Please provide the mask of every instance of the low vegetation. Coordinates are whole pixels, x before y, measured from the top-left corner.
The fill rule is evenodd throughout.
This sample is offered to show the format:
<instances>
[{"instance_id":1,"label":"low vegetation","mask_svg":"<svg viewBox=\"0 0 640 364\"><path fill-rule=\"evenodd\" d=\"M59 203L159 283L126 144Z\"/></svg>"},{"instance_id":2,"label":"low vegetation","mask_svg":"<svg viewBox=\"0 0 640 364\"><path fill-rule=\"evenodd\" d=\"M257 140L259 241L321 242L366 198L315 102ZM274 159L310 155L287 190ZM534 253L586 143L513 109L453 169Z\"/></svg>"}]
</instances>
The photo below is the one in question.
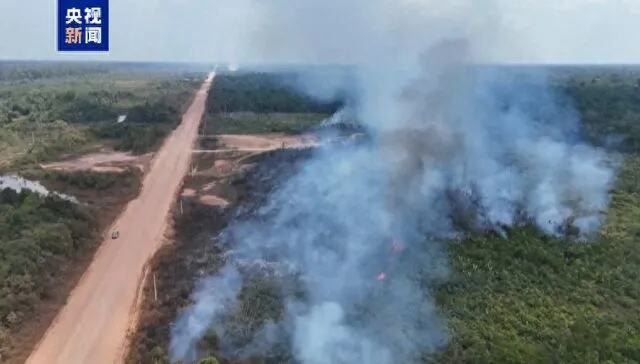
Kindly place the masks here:
<instances>
[{"instance_id":1,"label":"low vegetation","mask_svg":"<svg viewBox=\"0 0 640 364\"><path fill-rule=\"evenodd\" d=\"M16 61L3 61L0 65L0 82L9 82L22 83L36 80L85 75L89 73L94 74L104 74L109 72L109 70L115 68L106 66L102 63L80 63L76 62L72 63L38 62Z\"/></svg>"},{"instance_id":2,"label":"low vegetation","mask_svg":"<svg viewBox=\"0 0 640 364\"><path fill-rule=\"evenodd\" d=\"M23 170L20 175L31 180L37 180L51 191L59 192L77 198L78 204L54 196L46 197L25 190L19 194L11 189L0 190L0 283L0 361L18 362L24 360L35 340L39 339L43 325L53 318L57 308L66 301L66 294L83 271L101 239L101 232L113 219L125 203L138 194L141 182L141 173L136 169L128 169L122 172L67 171L50 171L36 168Z\"/></svg>"},{"instance_id":3,"label":"low vegetation","mask_svg":"<svg viewBox=\"0 0 640 364\"><path fill-rule=\"evenodd\" d=\"M264 113L242 112L232 112L234 113L216 114L208 119L206 124L203 127L206 134L233 134L260 133L281 132L294 134L308 130L312 127L328 117L328 114L304 113Z\"/></svg>"},{"instance_id":4,"label":"low vegetation","mask_svg":"<svg viewBox=\"0 0 640 364\"><path fill-rule=\"evenodd\" d=\"M340 101L323 102L306 95L295 88L295 74L235 73L216 76L207 104L207 114L204 126L206 133L228 134L282 132L289 133L296 133L308 130L311 126L316 125L336 111L341 105Z\"/></svg>"},{"instance_id":5,"label":"low vegetation","mask_svg":"<svg viewBox=\"0 0 640 364\"><path fill-rule=\"evenodd\" d=\"M634 67L609 68L593 69L585 67L566 70L563 78L560 79L560 86L573 102L581 117L587 135L594 143L626 152L640 152L640 68Z\"/></svg>"},{"instance_id":6,"label":"low vegetation","mask_svg":"<svg viewBox=\"0 0 640 364\"><path fill-rule=\"evenodd\" d=\"M15 329L32 311L41 300L46 300L55 286L56 276L60 271L62 265L96 243L97 232L97 223L91 212L79 205L54 196L46 197L27 191L18 193L11 189L2 189L0 195L0 349L5 349L9 339L8 334L10 329Z\"/></svg>"},{"instance_id":7,"label":"low vegetation","mask_svg":"<svg viewBox=\"0 0 640 364\"><path fill-rule=\"evenodd\" d=\"M279 73L235 73L217 75L212 90L209 96L207 109L209 113L225 113L237 111L250 111L264 113L278 112L295 113L331 113L339 108L340 102L321 102L295 89L295 75Z\"/></svg>"},{"instance_id":8,"label":"low vegetation","mask_svg":"<svg viewBox=\"0 0 640 364\"><path fill-rule=\"evenodd\" d=\"M640 252L637 248L637 240L640 235L640 156L634 155L628 157L615 190L606 222L599 237L588 243L578 243L548 237L531 227L511 229L506 240L494 235L476 235L451 246L451 256L456 277L438 290L438 302L449 322L452 341L444 354L435 362L466 363L492 363L501 362L524 363L580 363L591 362L630 363L640 361L640 305Z\"/></svg>"},{"instance_id":9,"label":"low vegetation","mask_svg":"<svg viewBox=\"0 0 640 364\"><path fill-rule=\"evenodd\" d=\"M135 191L139 188L140 178L140 172L132 167L122 172L99 172L82 170L66 172L68 171L43 170L39 169L26 172L22 174L30 179L39 180L44 184L51 187L57 191L75 193L88 190L97 192L104 191L111 189L124 189L129 188Z\"/></svg>"},{"instance_id":10,"label":"low vegetation","mask_svg":"<svg viewBox=\"0 0 640 364\"><path fill-rule=\"evenodd\" d=\"M59 120L48 123L36 123L22 119L0 126L0 167L4 164L13 164L17 167L50 160L56 156L68 153L79 153L91 147L92 139L83 127L77 127L63 121Z\"/></svg>"},{"instance_id":11,"label":"low vegetation","mask_svg":"<svg viewBox=\"0 0 640 364\"><path fill-rule=\"evenodd\" d=\"M116 148L140 153L153 149L159 142L180 120L182 111L202 81L204 72L187 72L175 70L159 72L153 67L140 65L130 68L118 64L109 66L91 63L57 64L28 64L0 63L0 153L5 164L14 162L23 163L41 162L57 158L61 155L79 153L98 144L113 143ZM127 117L122 126L115 122L121 115ZM61 137L69 134L72 139Z\"/></svg>"},{"instance_id":12,"label":"low vegetation","mask_svg":"<svg viewBox=\"0 0 640 364\"><path fill-rule=\"evenodd\" d=\"M429 361L449 363L494 363L498 362L525 363L635 363L640 361L640 308L640 251L636 248L640 233L640 128L640 73L633 69L576 69L567 71L558 82L570 97L582 118L586 134L594 143L626 153L604 226L598 236L588 243L578 243L543 235L533 227L515 228L509 231L507 240L495 235L474 235L449 247L455 275L451 281L438 289L437 298L451 329L451 341L445 352Z\"/></svg>"},{"instance_id":13,"label":"low vegetation","mask_svg":"<svg viewBox=\"0 0 640 364\"><path fill-rule=\"evenodd\" d=\"M95 127L92 131L94 135L101 139L112 140L116 149L126 151L130 151L136 154L141 154L149 151L158 145L172 129L173 125L161 124L146 125L125 123L116 124L110 123Z\"/></svg>"}]
</instances>

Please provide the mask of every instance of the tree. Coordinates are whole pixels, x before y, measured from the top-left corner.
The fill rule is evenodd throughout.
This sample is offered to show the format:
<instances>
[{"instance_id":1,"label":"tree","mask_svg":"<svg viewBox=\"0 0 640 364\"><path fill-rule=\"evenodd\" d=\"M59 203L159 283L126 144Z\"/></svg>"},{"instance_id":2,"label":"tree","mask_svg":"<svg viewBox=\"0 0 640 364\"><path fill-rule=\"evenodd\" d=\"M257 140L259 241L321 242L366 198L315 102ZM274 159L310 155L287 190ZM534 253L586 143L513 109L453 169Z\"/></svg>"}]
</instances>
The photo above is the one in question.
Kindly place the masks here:
<instances>
[{"instance_id":1,"label":"tree","mask_svg":"<svg viewBox=\"0 0 640 364\"><path fill-rule=\"evenodd\" d=\"M209 356L205 358L204 358L199 361L199 364L219 364L219 361L213 356Z\"/></svg>"}]
</instances>

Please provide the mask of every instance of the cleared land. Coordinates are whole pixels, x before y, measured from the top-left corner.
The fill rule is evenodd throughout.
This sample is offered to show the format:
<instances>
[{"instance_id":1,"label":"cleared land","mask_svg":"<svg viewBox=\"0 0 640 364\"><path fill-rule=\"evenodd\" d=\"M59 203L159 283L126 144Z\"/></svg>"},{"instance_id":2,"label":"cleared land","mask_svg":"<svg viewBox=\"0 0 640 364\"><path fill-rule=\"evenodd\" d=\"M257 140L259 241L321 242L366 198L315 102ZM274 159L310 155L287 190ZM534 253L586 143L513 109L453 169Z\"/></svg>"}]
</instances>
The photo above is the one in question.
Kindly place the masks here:
<instances>
[{"instance_id":1,"label":"cleared land","mask_svg":"<svg viewBox=\"0 0 640 364\"><path fill-rule=\"evenodd\" d=\"M192 146L196 139L200 120L204 112L206 97L214 75L210 75L202 86L178 127L167 139L153 161L151 169L145 177L140 195L130 203L112 226L121 233L117 240L106 237L89 268L39 345L29 358L27 363L112 363L119 360L124 350L128 329L133 324L138 287L143 276L145 264L163 242L167 215L177 193L183 177L188 170Z\"/></svg>"}]
</instances>

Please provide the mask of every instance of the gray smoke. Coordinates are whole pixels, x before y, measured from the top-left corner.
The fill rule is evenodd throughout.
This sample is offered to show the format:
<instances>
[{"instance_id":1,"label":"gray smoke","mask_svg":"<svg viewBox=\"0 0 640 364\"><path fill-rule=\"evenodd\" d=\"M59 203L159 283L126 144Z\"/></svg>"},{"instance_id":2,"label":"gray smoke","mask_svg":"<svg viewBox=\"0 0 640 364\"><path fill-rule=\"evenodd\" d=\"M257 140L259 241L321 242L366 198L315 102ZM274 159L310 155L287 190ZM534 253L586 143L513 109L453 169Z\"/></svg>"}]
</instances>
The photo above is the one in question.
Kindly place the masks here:
<instances>
[{"instance_id":1,"label":"gray smoke","mask_svg":"<svg viewBox=\"0 0 640 364\"><path fill-rule=\"evenodd\" d=\"M447 278L448 268L442 244L468 230L506 232L509 226L530 222L551 235L571 234L583 238L599 229L614 174L605 153L581 142L579 120L569 101L549 87L543 71L470 65L476 56L475 38L488 36L488 21L474 21L464 14L485 9L474 5L458 8L446 5L436 6L428 12L411 1L361 1L322 2L300 1L298 6L281 9L274 0L274 28L269 36L281 35L279 26L297 29L291 43L312 54L341 50L357 65L350 79L355 85L349 109L363 125L369 137L346 143L326 143L295 175L277 188L252 219L233 222L224 234L233 250L226 267L214 279L217 284L203 284L194 296L195 304L182 312L171 334L171 352L173 359L192 359L197 355L195 345L210 325L224 338L223 308L237 297L239 289L217 291L219 287L238 280L236 268L257 262L275 277L294 277L302 293L285 295L285 313L279 322L269 322L250 344L240 348L221 341L233 353L259 353L282 341L291 346L295 361L307 364L369 363L374 364L411 363L447 344L446 320L435 311L430 289ZM325 26L293 19L298 12L325 16ZM329 85L344 85L334 78L318 87L323 97L331 94ZM326 37L351 29L351 35L328 45ZM303 84L310 88L314 79Z\"/></svg>"}]
</instances>

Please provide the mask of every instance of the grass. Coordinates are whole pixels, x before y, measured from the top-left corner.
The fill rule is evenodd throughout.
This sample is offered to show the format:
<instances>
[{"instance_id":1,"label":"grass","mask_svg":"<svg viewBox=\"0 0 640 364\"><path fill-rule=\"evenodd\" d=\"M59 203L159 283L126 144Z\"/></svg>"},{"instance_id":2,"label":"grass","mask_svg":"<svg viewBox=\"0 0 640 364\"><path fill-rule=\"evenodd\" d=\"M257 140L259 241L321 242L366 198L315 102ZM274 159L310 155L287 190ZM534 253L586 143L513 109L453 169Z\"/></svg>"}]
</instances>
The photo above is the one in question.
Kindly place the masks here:
<instances>
[{"instance_id":1,"label":"grass","mask_svg":"<svg viewBox=\"0 0 640 364\"><path fill-rule=\"evenodd\" d=\"M328 117L328 114L306 113L265 113L243 112L236 112L232 113L208 115L204 126L206 134L246 134L275 132L294 133L302 132L309 129Z\"/></svg>"},{"instance_id":2,"label":"grass","mask_svg":"<svg viewBox=\"0 0 640 364\"><path fill-rule=\"evenodd\" d=\"M640 251L637 245L640 228L640 155L629 155L626 161L603 228L599 237L590 243L576 243L548 237L529 227L510 230L508 239L488 235L473 236L462 242L451 245L451 259L456 276L438 290L437 301L450 325L452 341L444 353L434 361L448 363L594 363L598 362L631 363L640 361L640 266Z\"/></svg>"}]
</instances>

